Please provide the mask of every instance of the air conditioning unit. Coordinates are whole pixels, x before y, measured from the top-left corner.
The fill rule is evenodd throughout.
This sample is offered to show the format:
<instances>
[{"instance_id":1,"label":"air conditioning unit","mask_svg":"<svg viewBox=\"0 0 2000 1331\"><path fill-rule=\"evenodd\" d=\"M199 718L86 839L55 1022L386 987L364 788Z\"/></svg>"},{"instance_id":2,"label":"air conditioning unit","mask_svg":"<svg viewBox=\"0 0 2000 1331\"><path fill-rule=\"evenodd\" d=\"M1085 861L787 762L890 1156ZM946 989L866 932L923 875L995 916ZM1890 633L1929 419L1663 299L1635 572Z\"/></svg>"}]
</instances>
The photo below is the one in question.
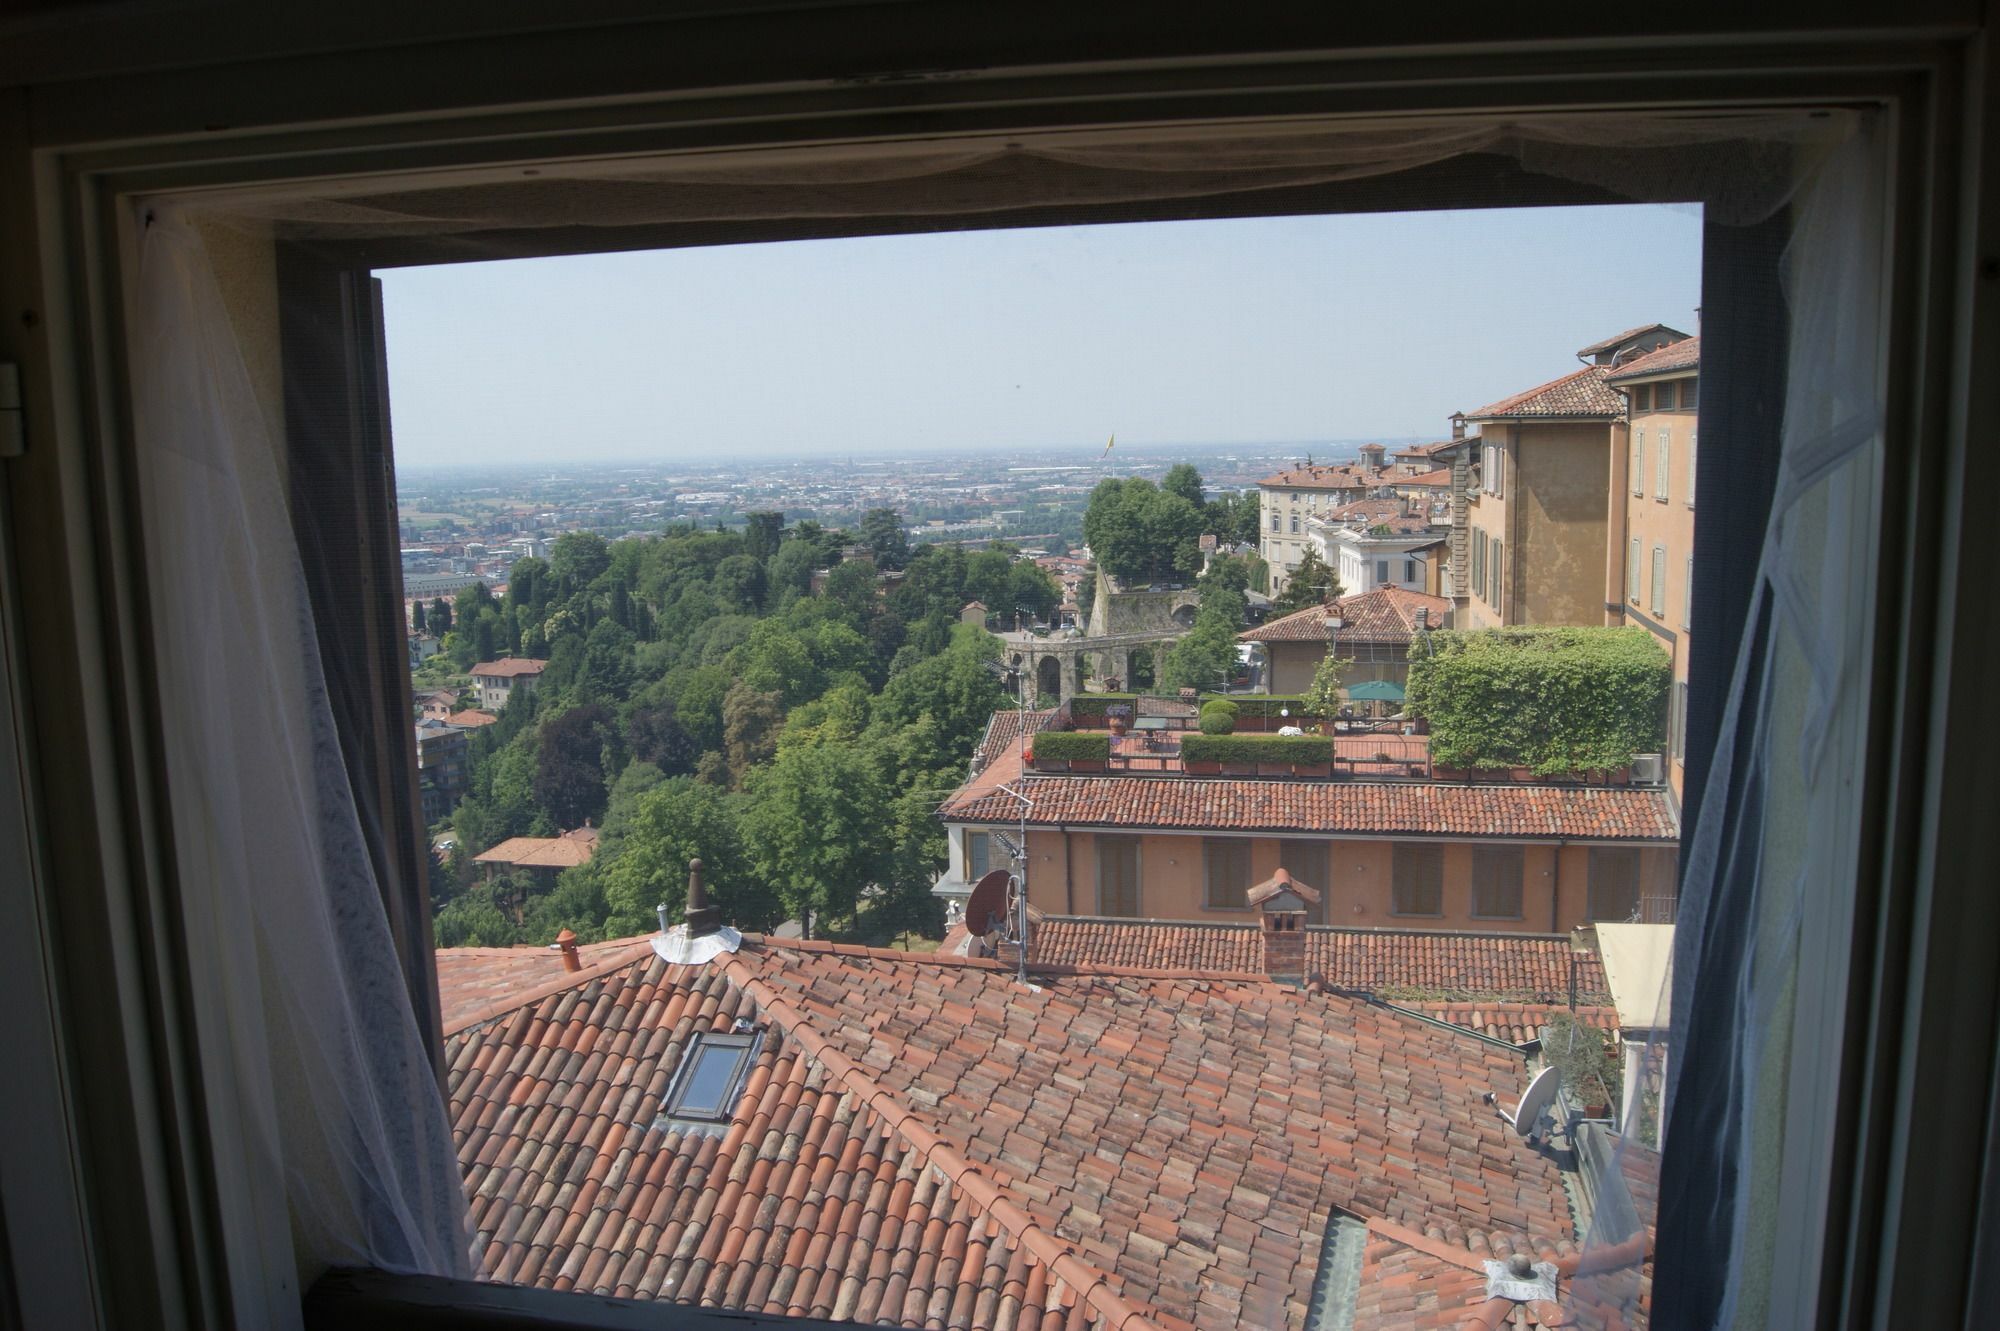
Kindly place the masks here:
<instances>
[{"instance_id":1,"label":"air conditioning unit","mask_svg":"<svg viewBox=\"0 0 2000 1331\"><path fill-rule=\"evenodd\" d=\"M1656 753L1635 755L1631 767L1631 776L1634 784L1660 784L1664 779L1664 766L1663 755Z\"/></svg>"}]
</instances>

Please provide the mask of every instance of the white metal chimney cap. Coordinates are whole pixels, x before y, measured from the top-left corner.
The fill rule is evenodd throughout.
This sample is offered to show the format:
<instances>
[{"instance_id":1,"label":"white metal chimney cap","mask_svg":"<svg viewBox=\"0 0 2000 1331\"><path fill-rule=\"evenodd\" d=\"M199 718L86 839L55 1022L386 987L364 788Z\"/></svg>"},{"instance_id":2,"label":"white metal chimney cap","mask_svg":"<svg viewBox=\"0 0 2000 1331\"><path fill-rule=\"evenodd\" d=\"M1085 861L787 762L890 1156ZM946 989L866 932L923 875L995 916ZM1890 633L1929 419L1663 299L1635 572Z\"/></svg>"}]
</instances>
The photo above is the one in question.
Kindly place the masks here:
<instances>
[{"instance_id":1,"label":"white metal chimney cap","mask_svg":"<svg viewBox=\"0 0 2000 1331\"><path fill-rule=\"evenodd\" d=\"M675 926L665 934L655 935L651 941L653 949L662 959L674 964L699 965L723 953L733 953L739 950L743 936L734 926L721 926L716 933L690 938L686 924Z\"/></svg>"}]
</instances>

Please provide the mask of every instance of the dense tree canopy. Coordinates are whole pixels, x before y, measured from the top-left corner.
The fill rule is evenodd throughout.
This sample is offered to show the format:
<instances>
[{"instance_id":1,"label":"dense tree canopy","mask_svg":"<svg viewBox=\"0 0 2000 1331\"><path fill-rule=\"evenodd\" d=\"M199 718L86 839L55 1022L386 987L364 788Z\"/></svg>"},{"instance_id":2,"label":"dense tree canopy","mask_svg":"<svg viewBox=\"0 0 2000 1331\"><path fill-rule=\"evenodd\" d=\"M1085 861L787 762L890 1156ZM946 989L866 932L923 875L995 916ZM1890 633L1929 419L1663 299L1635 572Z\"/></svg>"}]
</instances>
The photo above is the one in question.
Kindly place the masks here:
<instances>
[{"instance_id":1,"label":"dense tree canopy","mask_svg":"<svg viewBox=\"0 0 2000 1331\"><path fill-rule=\"evenodd\" d=\"M1094 488L1084 521L1084 537L1098 566L1128 584L1192 577L1200 565L1199 540L1206 522L1204 510L1182 495L1161 489L1145 478L1106 478Z\"/></svg>"},{"instance_id":2,"label":"dense tree canopy","mask_svg":"<svg viewBox=\"0 0 2000 1331\"><path fill-rule=\"evenodd\" d=\"M909 547L900 515L882 509L857 534L756 514L742 533L679 527L656 537L607 540L571 532L553 541L547 559L518 559L501 600L480 583L457 596L437 679L506 652L548 661L537 688L518 691L495 724L470 732L470 789L449 821L457 843L438 871L437 933L440 944L546 942L565 926L588 940L647 930L661 901L680 909L688 857L703 858L711 891L735 924L760 929L810 910L817 930L938 930L939 908L928 887L946 859L943 832L932 811L958 782L992 712L1006 703L993 636L959 619L967 601L983 600L1002 621L1053 614L1061 592L1049 574L1007 547L971 552L952 544ZM591 863L563 874L555 887L528 875L483 880L471 859L508 836L554 836L590 820L601 822L600 845ZM841 562L842 549L859 542L873 559Z\"/></svg>"},{"instance_id":3,"label":"dense tree canopy","mask_svg":"<svg viewBox=\"0 0 2000 1331\"><path fill-rule=\"evenodd\" d=\"M1292 572L1284 589L1272 602L1272 613L1288 613L1316 605L1324 605L1346 594L1334 569L1323 561L1312 546L1307 546L1300 563Z\"/></svg>"}]
</instances>

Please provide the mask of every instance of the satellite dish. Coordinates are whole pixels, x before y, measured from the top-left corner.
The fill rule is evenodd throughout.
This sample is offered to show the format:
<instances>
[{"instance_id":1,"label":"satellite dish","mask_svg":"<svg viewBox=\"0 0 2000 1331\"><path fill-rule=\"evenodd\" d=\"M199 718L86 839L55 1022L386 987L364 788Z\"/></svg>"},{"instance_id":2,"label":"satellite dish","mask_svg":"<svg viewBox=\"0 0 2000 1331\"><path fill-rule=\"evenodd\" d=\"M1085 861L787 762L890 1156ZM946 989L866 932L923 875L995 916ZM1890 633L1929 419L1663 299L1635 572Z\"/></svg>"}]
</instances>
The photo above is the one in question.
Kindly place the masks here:
<instances>
[{"instance_id":1,"label":"satellite dish","mask_svg":"<svg viewBox=\"0 0 2000 1331\"><path fill-rule=\"evenodd\" d=\"M1502 1108L1499 1115L1522 1137L1531 1141L1535 1138L1541 1121L1553 1102L1560 1084L1560 1071L1552 1065L1543 1068L1532 1079L1512 1115ZM1488 1092L1486 1098L1490 1104L1496 1102L1493 1093Z\"/></svg>"},{"instance_id":2,"label":"satellite dish","mask_svg":"<svg viewBox=\"0 0 2000 1331\"><path fill-rule=\"evenodd\" d=\"M974 887L967 899L964 916L966 927L973 936L982 937L1004 927L1006 911L1009 874L1006 869L994 869L985 874Z\"/></svg>"}]
</instances>

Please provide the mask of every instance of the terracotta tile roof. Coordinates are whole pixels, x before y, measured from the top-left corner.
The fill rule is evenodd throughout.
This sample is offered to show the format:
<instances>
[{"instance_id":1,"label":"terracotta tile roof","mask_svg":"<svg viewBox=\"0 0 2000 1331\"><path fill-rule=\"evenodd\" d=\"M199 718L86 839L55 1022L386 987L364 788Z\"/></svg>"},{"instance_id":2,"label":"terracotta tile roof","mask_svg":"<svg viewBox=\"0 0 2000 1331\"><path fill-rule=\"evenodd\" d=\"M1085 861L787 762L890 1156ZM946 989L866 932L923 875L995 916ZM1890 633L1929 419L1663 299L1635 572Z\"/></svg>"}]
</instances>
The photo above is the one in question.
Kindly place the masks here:
<instances>
[{"instance_id":1,"label":"terracotta tile roof","mask_svg":"<svg viewBox=\"0 0 2000 1331\"><path fill-rule=\"evenodd\" d=\"M1056 715L1056 709L1024 712L1017 710L997 711L991 716L982 740L974 752L971 772L976 776L995 758L1010 749L1023 734L1039 732L1047 727Z\"/></svg>"},{"instance_id":2,"label":"terracotta tile roof","mask_svg":"<svg viewBox=\"0 0 2000 1331\"><path fill-rule=\"evenodd\" d=\"M1616 1249L1580 1250L1574 1242L1504 1232L1458 1235L1426 1233L1388 1220L1369 1219L1351 1331L1458 1331L1462 1328L1511 1329L1563 1328L1567 1331L1628 1331L1646 1326L1650 1311L1650 1279L1638 1279L1639 1263L1647 1259L1643 1243ZM1557 1266L1556 1300L1516 1302L1488 1297L1485 1261L1503 1260L1517 1252Z\"/></svg>"},{"instance_id":3,"label":"terracotta tile roof","mask_svg":"<svg viewBox=\"0 0 2000 1331\"><path fill-rule=\"evenodd\" d=\"M476 709L466 709L449 714L445 719L449 725L464 729L472 729L496 723L500 718L492 713Z\"/></svg>"},{"instance_id":4,"label":"terracotta tile roof","mask_svg":"<svg viewBox=\"0 0 2000 1331\"><path fill-rule=\"evenodd\" d=\"M1608 367L1590 365L1466 414L1471 418L1482 420L1518 418L1615 419L1623 415L1623 399L1605 385Z\"/></svg>"},{"instance_id":5,"label":"terracotta tile roof","mask_svg":"<svg viewBox=\"0 0 2000 1331\"><path fill-rule=\"evenodd\" d=\"M1616 1008L1601 1004L1571 1008L1560 1002L1532 1003L1469 1000L1449 1001L1418 1001L1401 1001L1397 1005L1498 1040L1519 1045L1540 1038L1541 1029L1559 1012L1572 1014L1585 1026L1613 1034L1618 1028ZM1601 967L1594 956L1590 958L1591 969L1601 977Z\"/></svg>"},{"instance_id":6,"label":"terracotta tile roof","mask_svg":"<svg viewBox=\"0 0 2000 1331\"><path fill-rule=\"evenodd\" d=\"M1664 792L1652 789L1551 787L1344 781L1308 781L1120 776L1095 777L1029 776L1012 783L1032 803L1025 820L1032 825L1083 825L1194 830L1293 831L1358 834L1456 836L1486 840L1562 838L1670 843L1678 838L1677 825ZM947 821L1006 823L1022 819L1021 804L999 791L967 784L939 810Z\"/></svg>"},{"instance_id":7,"label":"terracotta tile roof","mask_svg":"<svg viewBox=\"0 0 2000 1331\"><path fill-rule=\"evenodd\" d=\"M650 935L578 946L578 951L585 975L565 970L559 951L552 946L522 946L498 948L463 947L438 949L434 954L440 993L444 1031L451 1032L511 1011L545 993L576 986L586 976L651 954Z\"/></svg>"},{"instance_id":8,"label":"terracotta tile roof","mask_svg":"<svg viewBox=\"0 0 2000 1331\"><path fill-rule=\"evenodd\" d=\"M1680 370L1691 370L1698 367L1700 356L1700 338L1696 336L1670 343L1644 356L1615 367L1607 377L1607 382L1612 383Z\"/></svg>"},{"instance_id":9,"label":"terracotta tile roof","mask_svg":"<svg viewBox=\"0 0 2000 1331\"><path fill-rule=\"evenodd\" d=\"M1311 606L1239 633L1239 640L1253 642L1296 641L1320 641L1329 638L1328 617L1337 613L1344 621L1339 633L1342 641L1408 643L1416 632L1417 610L1424 610L1430 627L1442 627L1451 606L1449 599L1387 585L1334 602L1332 606Z\"/></svg>"},{"instance_id":10,"label":"terracotta tile roof","mask_svg":"<svg viewBox=\"0 0 2000 1331\"><path fill-rule=\"evenodd\" d=\"M1442 467L1400 478L1395 482L1400 485L1413 486L1447 487L1451 481L1451 468Z\"/></svg>"},{"instance_id":11,"label":"terracotta tile roof","mask_svg":"<svg viewBox=\"0 0 2000 1331\"><path fill-rule=\"evenodd\" d=\"M493 661L477 663L470 672L476 677L498 677L538 676L548 666L546 661L526 658L504 657Z\"/></svg>"},{"instance_id":12,"label":"terracotta tile roof","mask_svg":"<svg viewBox=\"0 0 2000 1331\"><path fill-rule=\"evenodd\" d=\"M1393 453L1392 457L1399 460L1427 461L1439 454L1447 451L1463 440L1446 439L1407 446Z\"/></svg>"},{"instance_id":13,"label":"terracotta tile roof","mask_svg":"<svg viewBox=\"0 0 2000 1331\"><path fill-rule=\"evenodd\" d=\"M1566 1005L1574 981L1578 1002L1594 1006L1609 1003L1601 960L1594 952L1574 950L1568 936L1315 927L1306 930L1305 974L1330 986L1416 1001ZM1049 915L1030 926L1029 961L1036 968L1105 968L1261 975L1265 969L1259 926L1191 921L1137 921ZM1475 1028L1466 1011L1443 1017L1459 1025ZM1502 1024L1513 1014L1495 1010L1493 1020Z\"/></svg>"},{"instance_id":14,"label":"terracotta tile roof","mask_svg":"<svg viewBox=\"0 0 2000 1331\"><path fill-rule=\"evenodd\" d=\"M1263 487L1295 489L1334 490L1365 489L1386 483L1391 479L1386 473L1357 464L1315 464L1289 469L1261 479L1258 484Z\"/></svg>"},{"instance_id":15,"label":"terracotta tile roof","mask_svg":"<svg viewBox=\"0 0 2000 1331\"><path fill-rule=\"evenodd\" d=\"M501 864L532 868L568 868L587 863L594 853L599 837L596 829L587 827L570 831L553 838L512 837L474 857L474 863Z\"/></svg>"},{"instance_id":16,"label":"terracotta tile roof","mask_svg":"<svg viewBox=\"0 0 2000 1331\"><path fill-rule=\"evenodd\" d=\"M1681 331L1661 323L1651 323L1630 329L1608 338L1581 348L1575 354L1579 357L1592 356L1606 351L1610 351L1631 340L1656 330L1672 333L1679 337L1686 337Z\"/></svg>"}]
</instances>

